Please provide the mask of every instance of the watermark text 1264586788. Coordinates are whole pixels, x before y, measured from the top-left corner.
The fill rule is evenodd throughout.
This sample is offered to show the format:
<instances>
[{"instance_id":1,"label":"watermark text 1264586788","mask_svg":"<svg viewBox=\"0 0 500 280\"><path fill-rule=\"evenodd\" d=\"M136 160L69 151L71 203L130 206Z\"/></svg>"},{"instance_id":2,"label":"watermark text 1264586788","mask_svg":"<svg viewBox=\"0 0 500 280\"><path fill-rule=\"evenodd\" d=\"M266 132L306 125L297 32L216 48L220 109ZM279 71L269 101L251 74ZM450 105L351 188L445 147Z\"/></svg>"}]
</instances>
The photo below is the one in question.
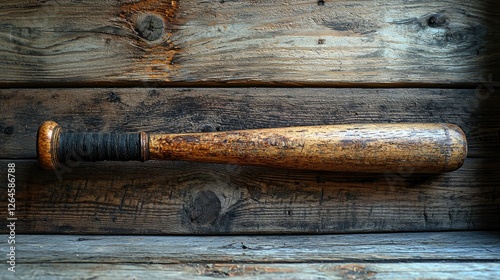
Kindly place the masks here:
<instances>
[{"instance_id":1,"label":"watermark text 1264586788","mask_svg":"<svg viewBox=\"0 0 500 280\"><path fill-rule=\"evenodd\" d=\"M8 270L15 273L15 267L16 261L15 250L16 252L15 245L16 242L15 237L15 228L17 219L15 214L16 208L15 190L16 188L15 163L9 163L7 171L7 186L8 194L7 198L8 202L7 211L8 215L7 220L7 227L9 230L8 242L7 240L8 246L7 262L9 265Z\"/></svg>"}]
</instances>

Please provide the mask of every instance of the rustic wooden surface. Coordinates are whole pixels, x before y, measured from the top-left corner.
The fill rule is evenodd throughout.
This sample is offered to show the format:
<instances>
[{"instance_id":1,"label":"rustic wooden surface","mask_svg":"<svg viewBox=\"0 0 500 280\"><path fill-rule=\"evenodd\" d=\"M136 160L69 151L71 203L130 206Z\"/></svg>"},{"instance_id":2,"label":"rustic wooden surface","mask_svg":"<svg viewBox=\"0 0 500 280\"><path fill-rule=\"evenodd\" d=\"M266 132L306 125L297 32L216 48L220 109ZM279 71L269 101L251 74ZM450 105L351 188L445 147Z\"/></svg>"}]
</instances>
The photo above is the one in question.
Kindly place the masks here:
<instances>
[{"instance_id":1,"label":"rustic wooden surface","mask_svg":"<svg viewBox=\"0 0 500 280\"><path fill-rule=\"evenodd\" d=\"M453 278L500 279L498 233L475 232L362 235L265 236L206 236L202 237L25 235L29 233L154 234L225 234L371 232L499 229L500 222L499 183L500 134L498 84L500 73L500 8L496 0L390 1L341 1L271 0L267 1L63 0L1 0L0 9L0 113L0 174L6 174L7 163L16 163L16 231L18 235L18 279L39 279L173 277L181 279L228 277L244 279L298 278L347 279ZM461 126L468 138L469 157L459 171L441 175L417 175L405 170L370 175L299 171L214 164L167 162L100 164L71 163L56 172L41 171L36 163L35 141L38 124L51 119L66 127L83 128L88 131L179 133L326 124L418 122L450 122ZM252 88L154 88L160 86L288 86L365 87L340 89ZM7 193L0 191L0 208L7 209ZM5 219L0 220L0 232L6 232ZM0 278L13 277L1 269ZM135 85L143 88L115 88ZM0 246L2 254L8 247Z\"/></svg>"},{"instance_id":2,"label":"rustic wooden surface","mask_svg":"<svg viewBox=\"0 0 500 280\"><path fill-rule=\"evenodd\" d=\"M312 233L390 231L470 230L499 228L498 162L499 148L498 94L477 94L477 90L415 89L259 89L2 89L0 108L3 114L0 139L5 145L0 146L0 172L6 170L8 161L17 164L17 184L18 214L22 222L17 231L27 233L134 233L138 234L191 233ZM84 164L72 162L56 172L41 171L35 161L35 142L37 126L46 119L56 120L65 127L96 131L192 132L318 124L392 122L451 122L462 126L469 140L470 156L459 171L436 176L420 176L405 170L372 175L298 171L228 165L170 162ZM6 203L6 191L0 194L0 207Z\"/></svg>"},{"instance_id":3,"label":"rustic wooden surface","mask_svg":"<svg viewBox=\"0 0 500 280\"><path fill-rule=\"evenodd\" d=\"M81 235L62 236L46 235L19 235L16 239L18 243L16 279L111 279L122 278L129 279L171 277L178 279L211 279L215 278L248 279L443 279L457 278L464 279L494 279L500 277L500 245L498 232L447 232L440 233L372 234L299 236L205 236L201 237L171 236L121 236ZM0 270L1 279L10 279L13 275L5 270ZM6 254L6 249L2 246L1 253Z\"/></svg>"},{"instance_id":4,"label":"rustic wooden surface","mask_svg":"<svg viewBox=\"0 0 500 280\"><path fill-rule=\"evenodd\" d=\"M104 1L97 0L77 1L2 0L0 4L0 54L0 86L53 84L62 85L120 85L220 84L241 85L261 84L298 85L383 85L387 86L430 85L470 85L498 79L500 36L496 29L500 24L500 7L495 0L474 1L458 0L432 1L340 1L292 0L284 2L279 0L259 1L176 1L138 0Z\"/></svg>"},{"instance_id":5,"label":"rustic wooden surface","mask_svg":"<svg viewBox=\"0 0 500 280\"><path fill-rule=\"evenodd\" d=\"M0 160L0 171L6 173L7 162L16 162L16 179L17 217L21 220L16 229L20 233L168 234L306 233L461 230L494 229L499 226L498 160L468 159L463 167L457 171L437 176L423 176L401 173L368 175L364 174L344 174L249 167L240 167L229 165L164 162L150 162L137 164L119 163L81 164L77 162L67 168L54 173L40 170L35 160ZM6 208L7 194L3 191L0 206ZM7 232L5 226L0 231Z\"/></svg>"}]
</instances>

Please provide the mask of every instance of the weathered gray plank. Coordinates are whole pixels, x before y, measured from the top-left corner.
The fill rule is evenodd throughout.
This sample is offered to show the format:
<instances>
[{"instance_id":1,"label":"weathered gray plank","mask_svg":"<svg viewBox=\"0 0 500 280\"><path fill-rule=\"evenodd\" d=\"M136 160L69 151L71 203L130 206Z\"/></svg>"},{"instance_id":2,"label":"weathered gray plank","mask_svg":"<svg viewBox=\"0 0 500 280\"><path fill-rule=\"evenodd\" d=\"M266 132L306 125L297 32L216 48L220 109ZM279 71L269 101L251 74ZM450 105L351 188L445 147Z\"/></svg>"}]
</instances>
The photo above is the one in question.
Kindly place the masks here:
<instances>
[{"instance_id":1,"label":"weathered gray plank","mask_svg":"<svg viewBox=\"0 0 500 280\"><path fill-rule=\"evenodd\" d=\"M500 215L499 164L497 159L482 159L468 158L463 167L457 171L435 176L413 175L404 171L394 174L345 174L209 164L170 162L122 163L73 163L57 173L40 170L35 160L0 161L0 174L6 174L7 162L16 162L16 196L18 209L16 214L21 221L18 226L19 233L79 233L108 234L194 234L304 233L365 232L460 230L470 230L498 228ZM0 192L0 207L7 208L7 192ZM6 232L5 221L0 221L0 231Z\"/></svg>"},{"instance_id":2,"label":"weathered gray plank","mask_svg":"<svg viewBox=\"0 0 500 280\"><path fill-rule=\"evenodd\" d=\"M419 233L354 234L342 235L286 235L212 236L144 236L66 235L16 235L17 255L19 265L30 264L63 263L98 263L178 264L201 263L279 263L356 262L388 262L392 263L403 262L500 262L500 235L496 232L444 232L430 233ZM6 254L7 246L2 246L1 251Z\"/></svg>"},{"instance_id":3,"label":"weathered gray plank","mask_svg":"<svg viewBox=\"0 0 500 280\"><path fill-rule=\"evenodd\" d=\"M500 263L372 263L368 264L362 263L336 263L323 264L319 263L309 264L300 263L296 264L181 264L177 265L139 264L69 264L51 263L49 264L25 264L19 265L18 271L14 274L2 271L0 275L3 279L48 279L52 280L59 279L65 280L70 279L100 279L104 280L127 279L177 279L181 280L202 279L216 279L220 278L261 280L282 279L337 279L341 280L348 279L379 279L383 280L410 279L469 279L473 280L496 279L500 278Z\"/></svg>"},{"instance_id":4,"label":"weathered gray plank","mask_svg":"<svg viewBox=\"0 0 500 280\"><path fill-rule=\"evenodd\" d=\"M475 1L456 0L434 1L338 1L325 1L293 0L285 2L277 0L263 1L168 1L164 0L120 1L73 1L3 0L0 5L0 86L51 84L82 85L111 84L146 85L150 84L167 85L174 83L228 83L235 84L342 85L363 84L367 85L466 84L497 80L499 73L499 34L496 29L500 22L500 8L495 0Z\"/></svg>"},{"instance_id":5,"label":"weathered gray plank","mask_svg":"<svg viewBox=\"0 0 500 280\"><path fill-rule=\"evenodd\" d=\"M418 233L294 236L153 236L51 235L20 235L16 236L16 275L5 270L0 271L1 279L64 279L163 279L167 278L184 279L211 279L221 277L229 277L233 279L419 279L423 278L442 279L458 278L463 279L497 279L500 275L500 234L493 232L448 232L444 233ZM0 249L3 255L7 253L5 246Z\"/></svg>"},{"instance_id":6,"label":"weathered gray plank","mask_svg":"<svg viewBox=\"0 0 500 280\"><path fill-rule=\"evenodd\" d=\"M356 123L419 122L448 122L457 124L466 132L470 157L500 157L500 111L500 95L492 88L474 89L335 89L260 88L144 89L99 88L92 89L0 89L0 111L2 115L0 122L0 158L32 158L36 157L35 144L37 127L45 120L55 120L68 130L107 131L191 132L289 126Z\"/></svg>"}]
</instances>

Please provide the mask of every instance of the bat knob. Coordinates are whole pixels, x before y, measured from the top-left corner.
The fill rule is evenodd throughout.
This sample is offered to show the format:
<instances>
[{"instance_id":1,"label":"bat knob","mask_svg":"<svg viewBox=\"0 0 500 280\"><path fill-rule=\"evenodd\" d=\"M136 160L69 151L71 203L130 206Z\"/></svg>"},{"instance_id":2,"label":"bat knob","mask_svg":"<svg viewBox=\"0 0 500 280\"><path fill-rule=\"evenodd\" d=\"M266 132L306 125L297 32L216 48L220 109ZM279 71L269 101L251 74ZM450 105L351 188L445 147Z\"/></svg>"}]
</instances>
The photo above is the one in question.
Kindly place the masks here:
<instances>
[{"instance_id":1,"label":"bat knob","mask_svg":"<svg viewBox=\"0 0 500 280\"><path fill-rule=\"evenodd\" d=\"M53 121L45 121L39 128L37 136L37 154L40 166L44 169L51 170L56 170L59 164L57 157L57 152L61 127L57 123Z\"/></svg>"}]
</instances>

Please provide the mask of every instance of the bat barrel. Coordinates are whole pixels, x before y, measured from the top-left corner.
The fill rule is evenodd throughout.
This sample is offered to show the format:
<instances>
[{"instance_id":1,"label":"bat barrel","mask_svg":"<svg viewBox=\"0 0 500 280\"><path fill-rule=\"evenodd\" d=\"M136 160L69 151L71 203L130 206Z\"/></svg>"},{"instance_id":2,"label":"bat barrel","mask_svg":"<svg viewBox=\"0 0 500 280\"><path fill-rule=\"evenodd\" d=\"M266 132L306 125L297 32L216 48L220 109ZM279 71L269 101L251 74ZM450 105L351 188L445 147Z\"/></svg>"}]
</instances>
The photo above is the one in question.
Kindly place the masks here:
<instances>
[{"instance_id":1,"label":"bat barrel","mask_svg":"<svg viewBox=\"0 0 500 280\"><path fill-rule=\"evenodd\" d=\"M392 172L437 173L447 172L455 170L463 164L467 153L466 139L462 130L456 125L443 123L402 123L398 124L359 124L312 126L259 129L221 132L176 134L153 134L149 135L150 159L159 160L180 160L221 163L276 167L309 170L319 170L341 172L362 172L379 173Z\"/></svg>"}]
</instances>

